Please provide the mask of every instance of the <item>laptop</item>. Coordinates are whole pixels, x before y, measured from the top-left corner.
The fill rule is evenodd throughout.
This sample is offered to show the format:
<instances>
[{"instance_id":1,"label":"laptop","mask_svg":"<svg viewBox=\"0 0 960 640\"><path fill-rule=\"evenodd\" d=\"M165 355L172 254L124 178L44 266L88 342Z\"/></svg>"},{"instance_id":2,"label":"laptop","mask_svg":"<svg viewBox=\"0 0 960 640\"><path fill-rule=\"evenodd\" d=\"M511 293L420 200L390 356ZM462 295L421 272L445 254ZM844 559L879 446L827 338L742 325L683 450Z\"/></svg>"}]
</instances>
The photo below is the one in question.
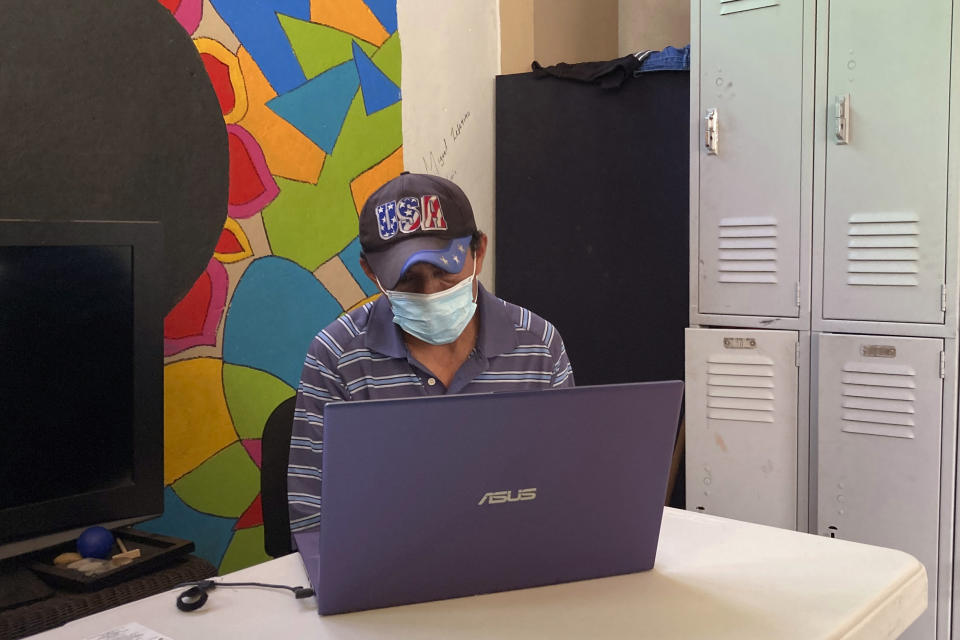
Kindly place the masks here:
<instances>
[{"instance_id":1,"label":"laptop","mask_svg":"<svg viewBox=\"0 0 960 640\"><path fill-rule=\"evenodd\" d=\"M323 515L318 548L301 554L322 615L457 597L643 571L653 568L684 383L667 381L537 391L335 403L325 406L322 497Z\"/></svg>"}]
</instances>

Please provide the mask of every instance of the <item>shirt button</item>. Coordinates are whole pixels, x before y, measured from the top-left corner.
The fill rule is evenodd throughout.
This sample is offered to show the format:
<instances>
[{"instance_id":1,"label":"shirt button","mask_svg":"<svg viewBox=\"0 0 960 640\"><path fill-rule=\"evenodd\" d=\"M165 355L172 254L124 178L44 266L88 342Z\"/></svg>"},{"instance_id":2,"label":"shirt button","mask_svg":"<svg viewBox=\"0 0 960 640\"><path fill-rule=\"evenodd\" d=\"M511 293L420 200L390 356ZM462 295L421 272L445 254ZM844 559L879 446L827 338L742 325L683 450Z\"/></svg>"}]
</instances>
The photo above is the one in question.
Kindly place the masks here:
<instances>
[{"instance_id":1,"label":"shirt button","mask_svg":"<svg viewBox=\"0 0 960 640\"><path fill-rule=\"evenodd\" d=\"M435 378L432 377L427 380L427 384L430 386L434 386L436 383L436 382Z\"/></svg>"}]
</instances>

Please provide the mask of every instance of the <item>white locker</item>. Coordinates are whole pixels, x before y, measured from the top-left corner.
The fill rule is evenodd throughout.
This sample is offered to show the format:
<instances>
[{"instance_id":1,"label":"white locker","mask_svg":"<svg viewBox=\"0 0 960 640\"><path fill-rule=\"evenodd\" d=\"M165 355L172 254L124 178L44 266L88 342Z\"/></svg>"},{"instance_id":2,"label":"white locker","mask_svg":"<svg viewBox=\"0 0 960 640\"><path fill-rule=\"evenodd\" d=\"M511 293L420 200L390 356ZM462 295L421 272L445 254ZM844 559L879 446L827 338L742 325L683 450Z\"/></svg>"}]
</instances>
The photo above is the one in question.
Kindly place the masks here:
<instances>
[{"instance_id":1,"label":"white locker","mask_svg":"<svg viewBox=\"0 0 960 640\"><path fill-rule=\"evenodd\" d=\"M800 331L697 329L686 329L686 508L747 521L794 529L798 523L798 485L806 492L806 482L798 483L798 430L799 374L798 361ZM804 498L800 508L806 509Z\"/></svg>"},{"instance_id":2,"label":"white locker","mask_svg":"<svg viewBox=\"0 0 960 640\"><path fill-rule=\"evenodd\" d=\"M818 33L818 38L827 38L826 95L820 96L818 107L826 111L822 241L823 245L823 292L822 315L823 319L941 324L945 321L942 289L945 285L951 52L951 0L877 3L873 0L829 1L828 33Z\"/></svg>"},{"instance_id":3,"label":"white locker","mask_svg":"<svg viewBox=\"0 0 960 640\"><path fill-rule=\"evenodd\" d=\"M801 290L801 221L808 218L802 214L803 101L812 102L812 95L803 89L812 64L804 69L804 2L800 0L706 0L693 4L701 26L694 36L693 56L699 56L698 77L692 77L692 91L698 94L700 128L699 165L690 171L700 179L693 186L696 229L690 253L698 256L695 307L703 314L799 318Z\"/></svg>"},{"instance_id":4,"label":"white locker","mask_svg":"<svg viewBox=\"0 0 960 640\"><path fill-rule=\"evenodd\" d=\"M903 637L936 638L941 482L941 439L943 384L941 376L944 344L942 339L830 334L823 334L818 337L816 433L818 458L818 487L817 530L823 535L899 549L917 557L926 567L930 591L929 608Z\"/></svg>"}]
</instances>

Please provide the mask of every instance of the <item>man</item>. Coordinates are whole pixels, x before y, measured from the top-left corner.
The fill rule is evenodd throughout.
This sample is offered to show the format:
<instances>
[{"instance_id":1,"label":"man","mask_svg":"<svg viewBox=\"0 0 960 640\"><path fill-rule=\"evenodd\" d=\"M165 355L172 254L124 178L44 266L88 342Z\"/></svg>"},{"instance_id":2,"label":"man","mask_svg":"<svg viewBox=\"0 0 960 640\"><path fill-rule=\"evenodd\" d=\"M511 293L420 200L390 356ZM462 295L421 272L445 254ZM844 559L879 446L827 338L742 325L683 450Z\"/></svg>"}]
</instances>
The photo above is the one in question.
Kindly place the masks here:
<instances>
[{"instance_id":1,"label":"man","mask_svg":"<svg viewBox=\"0 0 960 640\"><path fill-rule=\"evenodd\" d=\"M362 246L361 267L384 295L338 318L315 337L307 354L297 396L288 470L288 497L293 534L318 528L321 516L321 468L324 406L327 402L499 391L508 391L573 386L575 379L561 338L551 324L527 310L497 298L478 283L487 249L487 236L478 230L469 201L459 186L441 177L405 172L378 189L365 203L359 219L359 238Z\"/></svg>"}]
</instances>

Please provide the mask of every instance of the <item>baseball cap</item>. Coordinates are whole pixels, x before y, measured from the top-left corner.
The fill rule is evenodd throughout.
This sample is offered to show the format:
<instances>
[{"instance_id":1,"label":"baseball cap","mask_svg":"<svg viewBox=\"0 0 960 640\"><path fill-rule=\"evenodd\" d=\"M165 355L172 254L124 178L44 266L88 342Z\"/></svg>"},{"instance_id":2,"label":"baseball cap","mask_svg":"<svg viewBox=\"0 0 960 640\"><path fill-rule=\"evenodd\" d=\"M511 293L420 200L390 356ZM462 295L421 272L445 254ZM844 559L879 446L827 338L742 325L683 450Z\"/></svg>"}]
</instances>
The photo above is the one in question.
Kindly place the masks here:
<instances>
[{"instance_id":1,"label":"baseball cap","mask_svg":"<svg viewBox=\"0 0 960 640\"><path fill-rule=\"evenodd\" d=\"M471 205L463 191L451 181L435 175L404 172L382 186L369 197L361 211L359 223L359 239L366 260L384 288L392 289L408 267L417 262L426 262L437 266L451 273L457 273L462 269L472 235L477 229Z\"/></svg>"}]
</instances>

